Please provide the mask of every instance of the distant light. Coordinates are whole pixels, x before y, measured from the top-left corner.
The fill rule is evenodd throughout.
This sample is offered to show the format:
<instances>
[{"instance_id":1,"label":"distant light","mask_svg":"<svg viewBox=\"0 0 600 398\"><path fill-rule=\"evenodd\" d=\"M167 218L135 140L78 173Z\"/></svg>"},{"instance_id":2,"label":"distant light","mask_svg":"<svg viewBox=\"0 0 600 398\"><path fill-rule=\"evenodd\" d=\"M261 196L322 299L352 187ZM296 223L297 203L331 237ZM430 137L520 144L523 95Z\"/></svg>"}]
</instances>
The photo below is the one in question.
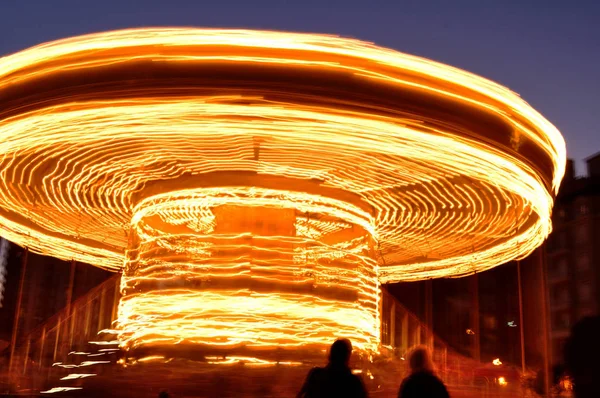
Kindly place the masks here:
<instances>
[{"instance_id":1,"label":"distant light","mask_svg":"<svg viewBox=\"0 0 600 398\"><path fill-rule=\"evenodd\" d=\"M516 325L515 321L510 321L507 323L509 327L517 327L517 323Z\"/></svg>"},{"instance_id":2,"label":"distant light","mask_svg":"<svg viewBox=\"0 0 600 398\"><path fill-rule=\"evenodd\" d=\"M499 358L497 358L493 360L492 363L497 366L501 365L502 363Z\"/></svg>"},{"instance_id":3,"label":"distant light","mask_svg":"<svg viewBox=\"0 0 600 398\"><path fill-rule=\"evenodd\" d=\"M499 377L498 380L498 384L502 386L506 386L508 384L505 378L503 377Z\"/></svg>"},{"instance_id":4,"label":"distant light","mask_svg":"<svg viewBox=\"0 0 600 398\"><path fill-rule=\"evenodd\" d=\"M466 329L466 334L471 335L475 335L475 332L471 329Z\"/></svg>"}]
</instances>

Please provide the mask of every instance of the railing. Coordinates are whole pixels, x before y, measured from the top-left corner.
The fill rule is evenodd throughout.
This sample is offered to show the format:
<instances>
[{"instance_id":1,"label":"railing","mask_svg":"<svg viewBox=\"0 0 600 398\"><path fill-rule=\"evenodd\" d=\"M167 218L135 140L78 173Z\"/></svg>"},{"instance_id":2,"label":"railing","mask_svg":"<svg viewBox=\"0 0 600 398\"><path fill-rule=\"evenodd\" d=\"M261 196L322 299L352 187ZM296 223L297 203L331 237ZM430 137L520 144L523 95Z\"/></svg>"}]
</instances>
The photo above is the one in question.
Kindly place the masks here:
<instances>
[{"instance_id":1,"label":"railing","mask_svg":"<svg viewBox=\"0 0 600 398\"><path fill-rule=\"evenodd\" d=\"M10 346L2 352L1 358L8 371L5 376L8 380L4 382L13 390L20 390L39 391L53 375L56 368L52 365L58 362L65 362L70 352L84 350L91 340L98 340L97 331L110 328L113 321L116 317L120 293L120 275L116 274L97 286L65 308L50 318L31 332L18 340L12 355Z\"/></svg>"}]
</instances>

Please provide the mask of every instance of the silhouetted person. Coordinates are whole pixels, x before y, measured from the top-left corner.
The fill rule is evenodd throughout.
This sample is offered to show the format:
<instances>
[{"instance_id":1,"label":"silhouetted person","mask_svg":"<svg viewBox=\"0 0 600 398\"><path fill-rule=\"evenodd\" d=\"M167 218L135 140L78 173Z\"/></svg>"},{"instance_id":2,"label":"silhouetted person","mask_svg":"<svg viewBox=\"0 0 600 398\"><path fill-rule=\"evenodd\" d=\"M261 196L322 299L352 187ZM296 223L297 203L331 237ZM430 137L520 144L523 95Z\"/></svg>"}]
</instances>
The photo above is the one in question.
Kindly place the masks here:
<instances>
[{"instance_id":1,"label":"silhouetted person","mask_svg":"<svg viewBox=\"0 0 600 398\"><path fill-rule=\"evenodd\" d=\"M570 336L565 345L565 366L567 371L573 379L575 398L596 398L600 396L600 316L582 318L573 328Z\"/></svg>"},{"instance_id":2,"label":"silhouetted person","mask_svg":"<svg viewBox=\"0 0 600 398\"><path fill-rule=\"evenodd\" d=\"M323 368L318 367L311 370L308 375L305 382L297 396L299 398L365 398L368 396L364 385L361 378L353 374L349 366L349 362L352 350L352 346L349 340L345 339L338 339L331 345L329 356L329 362L327 366Z\"/></svg>"},{"instance_id":3,"label":"silhouetted person","mask_svg":"<svg viewBox=\"0 0 600 398\"><path fill-rule=\"evenodd\" d=\"M449 398L448 391L443 383L434 373L433 363L428 349L424 347L418 347L413 349L409 356L409 363L411 370L411 374L402 381L398 394L398 398Z\"/></svg>"}]
</instances>

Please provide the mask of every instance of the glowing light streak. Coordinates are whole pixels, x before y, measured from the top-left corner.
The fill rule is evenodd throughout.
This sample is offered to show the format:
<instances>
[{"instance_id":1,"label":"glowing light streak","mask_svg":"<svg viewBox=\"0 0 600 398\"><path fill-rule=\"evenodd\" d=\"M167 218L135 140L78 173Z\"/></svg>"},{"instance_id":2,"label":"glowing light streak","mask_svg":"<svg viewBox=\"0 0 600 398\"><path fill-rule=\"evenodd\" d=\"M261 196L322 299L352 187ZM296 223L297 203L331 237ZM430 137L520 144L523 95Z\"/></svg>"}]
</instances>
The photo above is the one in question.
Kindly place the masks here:
<instances>
[{"instance_id":1,"label":"glowing light streak","mask_svg":"<svg viewBox=\"0 0 600 398\"><path fill-rule=\"evenodd\" d=\"M121 302L115 341L91 343L135 348L142 345L187 343L223 347L316 347L343 331L362 350L375 350L378 344L379 283L468 275L530 254L549 234L552 202L564 172L566 157L564 141L555 127L512 92L492 82L457 69L359 41L330 36L235 30L168 29L129 30L89 35L41 45L0 60L0 235L33 251L123 272ZM218 213L234 209L231 223Z\"/></svg>"},{"instance_id":2,"label":"glowing light streak","mask_svg":"<svg viewBox=\"0 0 600 398\"><path fill-rule=\"evenodd\" d=\"M149 356L141 358L136 361L141 362L148 362L157 361L161 361L165 359L165 358L166 357L157 355L155 356Z\"/></svg>"},{"instance_id":3,"label":"glowing light streak","mask_svg":"<svg viewBox=\"0 0 600 398\"><path fill-rule=\"evenodd\" d=\"M91 374L93 373L88 374L84 373L78 374L73 373L75 374L70 374L60 379L61 380L69 380L82 379L84 378L96 376L96 374Z\"/></svg>"},{"instance_id":4,"label":"glowing light streak","mask_svg":"<svg viewBox=\"0 0 600 398\"><path fill-rule=\"evenodd\" d=\"M54 387L48 390L42 391L39 393L45 394L49 394L63 392L67 392L71 391L80 390L83 388L81 387Z\"/></svg>"},{"instance_id":5,"label":"glowing light streak","mask_svg":"<svg viewBox=\"0 0 600 398\"><path fill-rule=\"evenodd\" d=\"M84 361L79 364L64 364L60 362L55 363L51 366L55 366L68 369L74 368L85 367L91 366L99 364L107 364L111 362L109 361Z\"/></svg>"},{"instance_id":6,"label":"glowing light streak","mask_svg":"<svg viewBox=\"0 0 600 398\"><path fill-rule=\"evenodd\" d=\"M280 365L297 366L302 365L302 362L290 361L273 361L265 360L253 357L235 356L229 356L224 358L215 356L208 356L204 358L209 362L207 363L220 365L243 364L249 366L267 366Z\"/></svg>"}]
</instances>

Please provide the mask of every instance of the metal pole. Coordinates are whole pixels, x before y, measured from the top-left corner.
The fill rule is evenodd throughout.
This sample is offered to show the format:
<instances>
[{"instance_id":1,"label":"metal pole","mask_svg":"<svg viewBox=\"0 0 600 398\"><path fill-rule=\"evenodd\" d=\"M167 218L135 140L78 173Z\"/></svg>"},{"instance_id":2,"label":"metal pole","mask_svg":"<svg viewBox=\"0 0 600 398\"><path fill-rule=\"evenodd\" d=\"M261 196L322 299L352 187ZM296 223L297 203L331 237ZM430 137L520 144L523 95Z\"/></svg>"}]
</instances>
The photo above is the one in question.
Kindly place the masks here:
<instances>
[{"instance_id":1,"label":"metal pole","mask_svg":"<svg viewBox=\"0 0 600 398\"><path fill-rule=\"evenodd\" d=\"M543 310L543 334L544 360L545 386L545 396L550 397L551 395L551 383L550 366L551 356L549 340L549 321L548 317L549 307L549 302L547 286L547 274L545 264L545 245L537 250L538 263L541 274L541 287Z\"/></svg>"},{"instance_id":2,"label":"metal pole","mask_svg":"<svg viewBox=\"0 0 600 398\"><path fill-rule=\"evenodd\" d=\"M84 330L83 335L84 339L88 339L90 326L91 317L92 305L93 300L87 303L84 308L85 313L84 324Z\"/></svg>"},{"instance_id":3,"label":"metal pole","mask_svg":"<svg viewBox=\"0 0 600 398\"><path fill-rule=\"evenodd\" d=\"M70 316L70 322L69 341L69 345L68 351L72 350L73 348L73 343L75 326L76 318L78 312L76 308Z\"/></svg>"},{"instance_id":4,"label":"metal pole","mask_svg":"<svg viewBox=\"0 0 600 398\"><path fill-rule=\"evenodd\" d=\"M62 318L63 317L59 316L58 324L56 330L56 336L54 348L53 359L53 363L57 362L56 361L59 344L60 340L60 335L62 322Z\"/></svg>"},{"instance_id":5,"label":"metal pole","mask_svg":"<svg viewBox=\"0 0 600 398\"><path fill-rule=\"evenodd\" d=\"M9 375L12 369L16 344L17 340L18 330L19 323L21 310L23 289L26 271L28 252L27 246L24 250L22 257L22 262L20 280L18 292L17 302L14 319L11 341L11 347L9 363Z\"/></svg>"},{"instance_id":6,"label":"metal pole","mask_svg":"<svg viewBox=\"0 0 600 398\"><path fill-rule=\"evenodd\" d=\"M426 322L427 326L426 337L426 344L433 354L434 345L433 342L433 303L432 280L428 279L425 283L425 294Z\"/></svg>"},{"instance_id":7,"label":"metal pole","mask_svg":"<svg viewBox=\"0 0 600 398\"><path fill-rule=\"evenodd\" d=\"M479 296L479 290L478 275L479 274L475 273L472 278L472 298L473 302L472 325L474 333L474 351L473 356L476 361L480 361L480 319Z\"/></svg>"},{"instance_id":8,"label":"metal pole","mask_svg":"<svg viewBox=\"0 0 600 398\"><path fill-rule=\"evenodd\" d=\"M521 358L522 374L524 375L526 370L525 355L525 345L524 330L523 311L522 288L521 271L521 267L520 260L517 260L518 287L519 314L520 343L521 353Z\"/></svg>"},{"instance_id":9,"label":"metal pole","mask_svg":"<svg viewBox=\"0 0 600 398\"><path fill-rule=\"evenodd\" d=\"M116 320L118 312L119 299L120 293L120 277L119 279L118 277L114 279L116 280L114 290L114 295L113 299L111 317L110 322L110 326L112 329L112 322Z\"/></svg>"},{"instance_id":10,"label":"metal pole","mask_svg":"<svg viewBox=\"0 0 600 398\"><path fill-rule=\"evenodd\" d=\"M76 268L76 264L75 260L71 260L70 274L66 300L66 309L67 316L70 314L72 302L74 285L74 281Z\"/></svg>"},{"instance_id":11,"label":"metal pole","mask_svg":"<svg viewBox=\"0 0 600 398\"><path fill-rule=\"evenodd\" d=\"M409 336L408 337L409 331L409 322L408 313L404 312L402 319L402 350L401 355L405 355L406 352L408 348Z\"/></svg>"},{"instance_id":12,"label":"metal pole","mask_svg":"<svg viewBox=\"0 0 600 398\"><path fill-rule=\"evenodd\" d=\"M26 374L27 370L29 355L30 347L31 343L30 338L27 339L25 355L24 357L23 374L24 375Z\"/></svg>"},{"instance_id":13,"label":"metal pole","mask_svg":"<svg viewBox=\"0 0 600 398\"><path fill-rule=\"evenodd\" d=\"M46 336L46 326L44 326L42 332L41 344L40 351L39 360L38 369L41 369L44 357L44 353Z\"/></svg>"},{"instance_id":14,"label":"metal pole","mask_svg":"<svg viewBox=\"0 0 600 398\"><path fill-rule=\"evenodd\" d=\"M103 318L105 315L105 305L106 287L103 287L101 293L99 308L98 313L98 319L97 330L98 332L103 329Z\"/></svg>"}]
</instances>

